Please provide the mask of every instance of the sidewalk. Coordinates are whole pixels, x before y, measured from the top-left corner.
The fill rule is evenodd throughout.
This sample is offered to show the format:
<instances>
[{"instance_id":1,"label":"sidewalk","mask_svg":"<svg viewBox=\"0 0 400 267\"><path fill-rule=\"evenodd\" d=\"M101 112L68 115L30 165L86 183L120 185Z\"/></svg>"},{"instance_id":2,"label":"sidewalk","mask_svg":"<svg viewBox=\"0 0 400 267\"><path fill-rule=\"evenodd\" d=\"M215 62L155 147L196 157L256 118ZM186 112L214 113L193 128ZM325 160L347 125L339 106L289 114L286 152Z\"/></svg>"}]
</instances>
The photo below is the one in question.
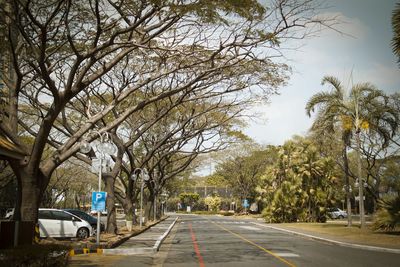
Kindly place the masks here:
<instances>
[{"instance_id":1,"label":"sidewalk","mask_svg":"<svg viewBox=\"0 0 400 267\"><path fill-rule=\"evenodd\" d=\"M103 254L108 255L129 255L140 254L153 253L157 252L162 242L168 234L176 222L177 216L169 216L168 218L161 222L153 226L147 230L140 234L132 237L120 245L116 248L110 249L103 249Z\"/></svg>"}]
</instances>

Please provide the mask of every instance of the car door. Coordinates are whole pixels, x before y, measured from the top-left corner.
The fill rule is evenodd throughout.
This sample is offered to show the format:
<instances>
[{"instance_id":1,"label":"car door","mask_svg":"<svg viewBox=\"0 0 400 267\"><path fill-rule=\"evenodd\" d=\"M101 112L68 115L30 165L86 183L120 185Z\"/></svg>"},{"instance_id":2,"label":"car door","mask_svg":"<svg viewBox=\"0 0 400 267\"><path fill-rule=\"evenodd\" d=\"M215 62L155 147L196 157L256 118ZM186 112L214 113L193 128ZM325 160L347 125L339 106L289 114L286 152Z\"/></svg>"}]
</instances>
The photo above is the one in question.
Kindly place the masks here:
<instances>
[{"instance_id":1,"label":"car door","mask_svg":"<svg viewBox=\"0 0 400 267\"><path fill-rule=\"evenodd\" d=\"M53 210L52 213L53 217L58 221L58 228L56 231L56 235L60 237L73 237L76 235L77 229L74 223L73 222L73 215L72 215L60 210Z\"/></svg>"},{"instance_id":2,"label":"car door","mask_svg":"<svg viewBox=\"0 0 400 267\"><path fill-rule=\"evenodd\" d=\"M51 237L56 236L57 230L59 227L59 223L54 217L50 210L39 210L38 215L38 219L40 235L42 237Z\"/></svg>"}]
</instances>

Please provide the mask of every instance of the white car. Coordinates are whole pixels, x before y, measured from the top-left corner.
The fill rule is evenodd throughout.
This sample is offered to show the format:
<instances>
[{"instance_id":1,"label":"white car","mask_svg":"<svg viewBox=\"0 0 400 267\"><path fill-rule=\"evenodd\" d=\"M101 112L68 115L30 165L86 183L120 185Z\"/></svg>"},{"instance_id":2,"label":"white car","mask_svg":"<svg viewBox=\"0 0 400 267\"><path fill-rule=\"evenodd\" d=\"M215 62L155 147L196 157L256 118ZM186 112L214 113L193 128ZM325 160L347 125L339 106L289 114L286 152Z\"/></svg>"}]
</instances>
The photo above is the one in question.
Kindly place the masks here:
<instances>
[{"instance_id":1,"label":"white car","mask_svg":"<svg viewBox=\"0 0 400 267\"><path fill-rule=\"evenodd\" d=\"M11 219L14 213L14 208L9 208L11 209L7 209L5 216L5 219Z\"/></svg>"},{"instance_id":2,"label":"white car","mask_svg":"<svg viewBox=\"0 0 400 267\"><path fill-rule=\"evenodd\" d=\"M83 220L76 216L68 212L63 210L53 209L39 209L38 214L38 220L40 233L40 237L68 237L87 238L93 234L93 230L91 226L87 221Z\"/></svg>"},{"instance_id":3,"label":"white car","mask_svg":"<svg viewBox=\"0 0 400 267\"><path fill-rule=\"evenodd\" d=\"M330 218L335 219L340 219L347 218L347 212L342 210L338 208L332 208L328 209L327 213Z\"/></svg>"}]
</instances>

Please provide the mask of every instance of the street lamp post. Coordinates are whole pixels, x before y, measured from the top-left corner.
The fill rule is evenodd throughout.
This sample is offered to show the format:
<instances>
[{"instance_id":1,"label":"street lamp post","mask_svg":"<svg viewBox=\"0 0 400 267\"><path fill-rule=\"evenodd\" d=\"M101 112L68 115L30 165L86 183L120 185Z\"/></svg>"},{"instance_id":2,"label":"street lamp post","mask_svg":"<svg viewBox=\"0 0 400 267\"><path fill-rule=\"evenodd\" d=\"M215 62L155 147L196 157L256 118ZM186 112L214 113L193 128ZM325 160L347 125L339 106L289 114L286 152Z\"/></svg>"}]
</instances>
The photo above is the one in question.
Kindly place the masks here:
<instances>
[{"instance_id":1,"label":"street lamp post","mask_svg":"<svg viewBox=\"0 0 400 267\"><path fill-rule=\"evenodd\" d=\"M101 185L103 166L103 160L107 156L113 155L116 151L116 147L110 142L110 140L109 136L107 132L102 133L98 131L92 131L95 133L99 136L101 142L96 145L96 148L100 154L99 156L99 160L98 183L98 190L100 193L101 189ZM100 243L100 223L101 211L97 210L97 222L96 239L96 243L98 247ZM91 144L85 140L81 142L80 152L84 153L88 153L90 152L92 148ZM107 161L104 167L107 168Z\"/></svg>"},{"instance_id":2,"label":"street lamp post","mask_svg":"<svg viewBox=\"0 0 400 267\"><path fill-rule=\"evenodd\" d=\"M143 215L143 208L142 210L143 204L143 198L144 182L149 180L149 178L148 173L146 168L137 168L135 169L134 170L132 176L131 174L131 179L135 180L137 175L136 174L136 173L138 170L141 175L143 173L141 181L141 186L140 203L140 228L142 227Z\"/></svg>"}]
</instances>

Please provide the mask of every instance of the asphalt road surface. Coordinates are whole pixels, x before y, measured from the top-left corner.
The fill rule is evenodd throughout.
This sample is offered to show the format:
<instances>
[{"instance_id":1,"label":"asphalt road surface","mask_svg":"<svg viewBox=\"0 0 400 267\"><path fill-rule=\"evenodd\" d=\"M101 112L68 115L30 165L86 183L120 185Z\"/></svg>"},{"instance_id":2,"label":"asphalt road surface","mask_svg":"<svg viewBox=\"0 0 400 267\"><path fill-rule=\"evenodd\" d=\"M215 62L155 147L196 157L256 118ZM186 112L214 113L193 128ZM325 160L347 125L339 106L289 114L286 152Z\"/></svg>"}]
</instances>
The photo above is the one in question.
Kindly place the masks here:
<instances>
[{"instance_id":1,"label":"asphalt road surface","mask_svg":"<svg viewBox=\"0 0 400 267\"><path fill-rule=\"evenodd\" d=\"M205 266L224 266L233 267L272 266L277 267L281 266L328 267L338 266L365 267L373 266L386 267L400 267L400 254L381 252L345 247L329 243L309 239L269 228L264 224L255 220L235 219L229 217L211 216L180 215L180 218L162 245L158 253L143 255L122 255L110 256L106 255L100 256L81 257L72 262L70 266L104 266L117 267L133 266L137 267L152 266L180 267Z\"/></svg>"},{"instance_id":2,"label":"asphalt road surface","mask_svg":"<svg viewBox=\"0 0 400 267\"><path fill-rule=\"evenodd\" d=\"M309 267L350 266L354 267L379 266L400 266L400 254L370 251L345 247L299 237L255 224L248 220L238 220L227 217L207 216L196 216L189 215L181 217L170 237L163 246L158 256L158 266L201 266L305 266Z\"/></svg>"}]
</instances>

